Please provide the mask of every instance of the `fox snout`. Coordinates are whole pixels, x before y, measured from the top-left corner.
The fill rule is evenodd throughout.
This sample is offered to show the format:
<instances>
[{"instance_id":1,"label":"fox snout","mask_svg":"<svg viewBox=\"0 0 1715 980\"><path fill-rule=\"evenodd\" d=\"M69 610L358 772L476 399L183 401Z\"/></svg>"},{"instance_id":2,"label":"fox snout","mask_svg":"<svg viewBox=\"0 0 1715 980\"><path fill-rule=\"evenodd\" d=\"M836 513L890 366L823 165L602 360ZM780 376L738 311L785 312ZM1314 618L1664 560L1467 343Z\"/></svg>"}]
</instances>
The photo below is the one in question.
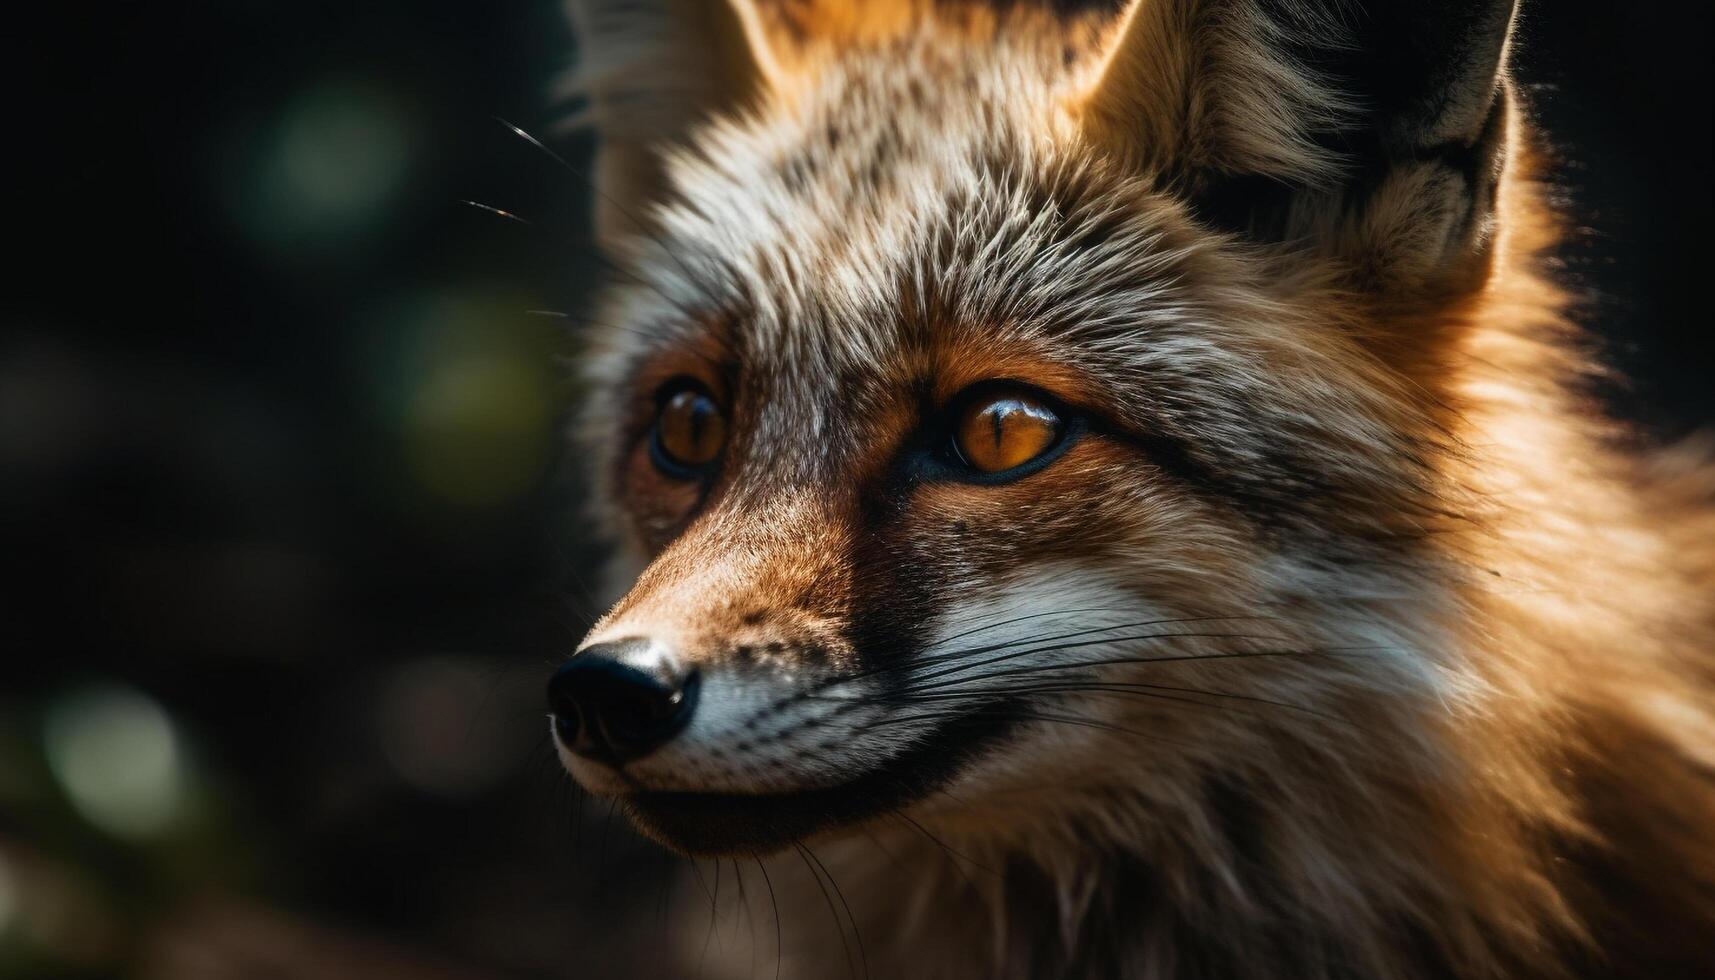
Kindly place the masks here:
<instances>
[{"instance_id":1,"label":"fox snout","mask_svg":"<svg viewBox=\"0 0 1715 980\"><path fill-rule=\"evenodd\" d=\"M652 791L764 793L795 789L814 780L796 764L811 745L792 747L797 737L830 718L842 695L865 692L822 692L819 687L837 676L843 647L831 626L811 631L787 612L740 614L728 625L715 609L667 620L655 615L629 618L597 631L549 678L547 697L552 733L567 768L591 791L621 798Z\"/></svg>"},{"instance_id":2,"label":"fox snout","mask_svg":"<svg viewBox=\"0 0 1715 980\"><path fill-rule=\"evenodd\" d=\"M617 635L600 630L553 674L547 692L553 735L565 766L589 792L616 800L642 828L664 844L692 854L770 848L814 831L835 813L833 787L885 755L883 741L853 736L878 719L873 690L863 685L844 685L825 644L807 642L792 630L741 625L686 637L663 623L660 639L629 632L640 624L626 620Z\"/></svg>"}]
</instances>

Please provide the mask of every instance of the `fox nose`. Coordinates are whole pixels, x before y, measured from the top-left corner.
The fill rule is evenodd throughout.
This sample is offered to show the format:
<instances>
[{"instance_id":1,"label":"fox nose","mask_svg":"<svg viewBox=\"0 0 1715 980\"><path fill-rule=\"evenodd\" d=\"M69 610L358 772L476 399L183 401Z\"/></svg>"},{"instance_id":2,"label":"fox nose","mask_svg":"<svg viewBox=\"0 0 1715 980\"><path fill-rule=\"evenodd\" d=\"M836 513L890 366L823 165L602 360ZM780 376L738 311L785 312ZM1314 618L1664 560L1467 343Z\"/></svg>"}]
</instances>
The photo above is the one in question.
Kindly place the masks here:
<instances>
[{"instance_id":1,"label":"fox nose","mask_svg":"<svg viewBox=\"0 0 1715 980\"><path fill-rule=\"evenodd\" d=\"M557 739L576 755L614 765L647 755L674 737L688 722L696 707L698 680L696 673L639 667L627 662L627 655L649 647L648 640L630 639L596 644L578 652L555 672L548 686L548 699Z\"/></svg>"}]
</instances>

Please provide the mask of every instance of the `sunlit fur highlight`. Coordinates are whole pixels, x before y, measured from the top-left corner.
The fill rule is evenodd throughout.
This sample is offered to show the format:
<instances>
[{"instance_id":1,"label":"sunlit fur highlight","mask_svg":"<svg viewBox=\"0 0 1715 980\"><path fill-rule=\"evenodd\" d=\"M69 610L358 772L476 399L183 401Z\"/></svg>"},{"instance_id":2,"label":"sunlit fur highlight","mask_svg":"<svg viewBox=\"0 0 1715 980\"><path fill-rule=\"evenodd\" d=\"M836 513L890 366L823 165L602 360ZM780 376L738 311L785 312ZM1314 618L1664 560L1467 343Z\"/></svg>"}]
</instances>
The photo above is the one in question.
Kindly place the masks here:
<instances>
[{"instance_id":1,"label":"sunlit fur highlight","mask_svg":"<svg viewBox=\"0 0 1715 980\"><path fill-rule=\"evenodd\" d=\"M659 178L608 181L603 235L621 270L602 303L588 373L593 392L584 425L601 523L616 535L620 586L635 584L590 639L659 632L709 671L730 670L753 632L791 639L781 660L749 674L790 691L854 668L863 652L843 637L866 586L848 558L872 531L845 492L869 479L908 415L890 385L927 375L939 391L1002 375L1070 392L1124 428L1174 439L1229 504L1187 492L1148 459L1097 440L1015 487L921 489L912 514L963 514L983 535L920 516L888 556L946 572L928 601L929 657L957 651L967 629L1012 638L1114 629L1111 643L1018 661L1054 665L1140 652L1235 659L1103 666L1100 680L1180 688L1181 700L1086 696L1053 702L1085 725L1033 723L907 810L812 842L852 909L812 918L824 900L791 853L768 861L785 908L784 975L834 977L848 970L847 932L862 934L873 975L956 977L1529 977L1658 975L1715 949L1715 471L1695 447L1645 453L1580 393L1590 365L1546 261L1559 236L1525 109L1503 76L1493 210L1460 224L1461 190L1431 164L1395 167L1362 209L1340 206L1342 160L1302 134L1349 110L1345 96L1277 53L1249 0L1146 3L1119 19L900 0L872 5L793 1L750 24L750 43L769 46L770 82L729 104L686 110L679 48L634 25L622 30L631 66L585 88L607 152L658 158ZM718 494L681 524L640 521L638 498L666 492L630 475L640 378L685 348L734 350L758 396L740 420ZM1295 176L1311 189L1284 218L1292 248L1207 228L1185 202L1212 170ZM779 743L755 786L770 790L876 764L893 749L872 739ZM731 747L692 739L638 770L664 788L691 788ZM1220 623L1159 647L1119 624L1171 620ZM754 951L738 936L719 959L744 976ZM1303 42L1340 27L1303 4ZM658 131L621 115L661 99ZM753 936L765 975L776 951L766 925ZM750 915L772 914L756 875L749 876ZM980 675L979 656L936 663ZM895 749L929 730L902 724Z\"/></svg>"}]
</instances>

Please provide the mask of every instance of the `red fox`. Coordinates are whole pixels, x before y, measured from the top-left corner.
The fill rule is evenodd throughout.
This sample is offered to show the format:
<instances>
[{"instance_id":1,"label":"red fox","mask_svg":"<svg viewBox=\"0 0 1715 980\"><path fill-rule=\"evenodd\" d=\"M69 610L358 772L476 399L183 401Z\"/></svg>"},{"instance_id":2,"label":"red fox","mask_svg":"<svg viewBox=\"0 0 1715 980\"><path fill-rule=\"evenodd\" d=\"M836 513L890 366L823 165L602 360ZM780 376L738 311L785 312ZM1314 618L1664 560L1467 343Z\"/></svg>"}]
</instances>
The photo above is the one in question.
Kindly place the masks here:
<instances>
[{"instance_id":1,"label":"red fox","mask_svg":"<svg viewBox=\"0 0 1715 980\"><path fill-rule=\"evenodd\" d=\"M1650 452L1577 393L1588 368L1548 264L1557 234L1527 108L1507 73L1515 0L1140 0L1131 4L876 0L573 0L586 114L597 133L596 231L615 269L594 319L582 437L623 594L549 683L554 739L570 774L670 850L733 861L761 931L735 968L789 976L1241 978L1664 977L1715 971L1715 470L1696 447Z\"/></svg>"}]
</instances>

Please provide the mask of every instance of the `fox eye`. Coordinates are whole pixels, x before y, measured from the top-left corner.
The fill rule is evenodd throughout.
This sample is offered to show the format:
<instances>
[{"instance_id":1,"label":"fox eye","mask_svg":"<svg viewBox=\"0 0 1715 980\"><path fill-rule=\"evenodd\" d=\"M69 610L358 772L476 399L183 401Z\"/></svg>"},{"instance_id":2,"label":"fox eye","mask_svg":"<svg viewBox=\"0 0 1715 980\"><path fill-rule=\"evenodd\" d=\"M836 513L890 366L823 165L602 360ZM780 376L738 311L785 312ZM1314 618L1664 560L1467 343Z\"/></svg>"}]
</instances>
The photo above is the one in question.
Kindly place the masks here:
<instances>
[{"instance_id":1,"label":"fox eye","mask_svg":"<svg viewBox=\"0 0 1715 980\"><path fill-rule=\"evenodd\" d=\"M1015 469L1036 459L1057 445L1064 424L1058 414L1043 401L1026 392L1008 391L973 401L957 413L953 433L954 447L964 463L981 473L993 474Z\"/></svg>"},{"instance_id":2,"label":"fox eye","mask_svg":"<svg viewBox=\"0 0 1715 980\"><path fill-rule=\"evenodd\" d=\"M660 399L651 442L652 454L657 467L670 476L683 479L696 476L719 457L726 441L726 421L720 407L705 390L688 382L665 389Z\"/></svg>"}]
</instances>

